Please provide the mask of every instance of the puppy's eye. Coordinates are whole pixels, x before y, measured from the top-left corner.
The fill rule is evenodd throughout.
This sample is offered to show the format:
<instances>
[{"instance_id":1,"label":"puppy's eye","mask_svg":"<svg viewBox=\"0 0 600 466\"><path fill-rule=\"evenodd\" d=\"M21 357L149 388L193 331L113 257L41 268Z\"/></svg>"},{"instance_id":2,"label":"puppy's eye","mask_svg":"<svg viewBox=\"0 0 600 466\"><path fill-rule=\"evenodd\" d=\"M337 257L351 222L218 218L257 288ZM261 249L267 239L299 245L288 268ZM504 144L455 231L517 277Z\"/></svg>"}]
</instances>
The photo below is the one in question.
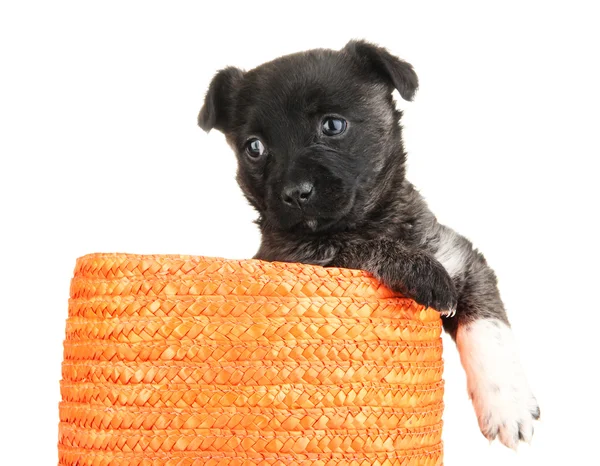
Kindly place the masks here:
<instances>
[{"instance_id":1,"label":"puppy's eye","mask_svg":"<svg viewBox=\"0 0 600 466\"><path fill-rule=\"evenodd\" d=\"M247 141L246 146L246 152L248 156L254 159L260 158L265 152L265 148L262 142L257 138L252 138Z\"/></svg>"},{"instance_id":2,"label":"puppy's eye","mask_svg":"<svg viewBox=\"0 0 600 466\"><path fill-rule=\"evenodd\" d=\"M328 117L323 120L322 125L322 130L325 135L330 136L338 135L342 133L346 130L347 126L346 120L339 118L332 117Z\"/></svg>"}]
</instances>

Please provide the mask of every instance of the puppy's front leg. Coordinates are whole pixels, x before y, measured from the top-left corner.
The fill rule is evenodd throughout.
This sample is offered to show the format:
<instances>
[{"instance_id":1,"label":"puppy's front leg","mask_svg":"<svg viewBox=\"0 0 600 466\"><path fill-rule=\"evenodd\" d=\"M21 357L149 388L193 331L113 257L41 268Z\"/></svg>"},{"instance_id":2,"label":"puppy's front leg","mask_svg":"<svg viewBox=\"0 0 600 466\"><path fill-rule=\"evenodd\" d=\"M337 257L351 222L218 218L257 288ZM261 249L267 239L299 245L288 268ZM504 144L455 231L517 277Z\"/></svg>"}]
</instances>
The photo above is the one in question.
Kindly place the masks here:
<instances>
[{"instance_id":1,"label":"puppy's front leg","mask_svg":"<svg viewBox=\"0 0 600 466\"><path fill-rule=\"evenodd\" d=\"M331 265L367 270L387 286L422 304L440 310L449 317L443 321L444 328L456 341L462 364L466 372L468 390L474 406L481 431L490 441L497 437L508 447L515 448L520 440L529 442L533 434L533 421L539 418L540 412L537 402L529 387L518 357L516 346L497 286L495 275L481 254L473 250L471 243L450 230L443 230L440 235L437 251L410 250L398 242L377 240L345 245L338 254Z\"/></svg>"},{"instance_id":2,"label":"puppy's front leg","mask_svg":"<svg viewBox=\"0 0 600 466\"><path fill-rule=\"evenodd\" d=\"M511 448L515 448L520 440L529 442L533 434L533 421L539 418L540 412L536 399L532 394L520 363L515 342L498 289L495 275L481 254L474 250L470 242L446 227L441 227L436 257L452 276L459 289L459 297L456 317L443 320L444 327L456 341L462 364L467 376L467 387L475 409L481 431L490 441L498 437L502 443Z\"/></svg>"},{"instance_id":3,"label":"puppy's front leg","mask_svg":"<svg viewBox=\"0 0 600 466\"><path fill-rule=\"evenodd\" d=\"M420 304L436 309L444 315L451 316L455 314L457 305L457 292L454 284L450 276L441 264L427 251L411 249L398 242L386 240L372 240L349 243L343 246L337 254L330 265L366 270L391 289L413 299Z\"/></svg>"}]
</instances>

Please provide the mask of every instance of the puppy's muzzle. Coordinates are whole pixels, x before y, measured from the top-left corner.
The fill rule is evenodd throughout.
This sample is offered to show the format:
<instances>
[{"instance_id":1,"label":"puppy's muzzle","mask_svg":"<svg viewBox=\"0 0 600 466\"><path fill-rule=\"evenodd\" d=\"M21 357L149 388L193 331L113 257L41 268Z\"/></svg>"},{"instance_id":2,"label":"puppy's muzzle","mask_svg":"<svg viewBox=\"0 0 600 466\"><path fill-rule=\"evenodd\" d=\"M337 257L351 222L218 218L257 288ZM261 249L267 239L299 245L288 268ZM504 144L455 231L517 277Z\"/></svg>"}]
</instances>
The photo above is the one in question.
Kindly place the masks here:
<instances>
[{"instance_id":1,"label":"puppy's muzzle","mask_svg":"<svg viewBox=\"0 0 600 466\"><path fill-rule=\"evenodd\" d=\"M308 181L303 181L298 183L289 183L285 185L282 191L281 199L286 206L293 208L301 209L311 203L315 196L315 188L314 184Z\"/></svg>"}]
</instances>

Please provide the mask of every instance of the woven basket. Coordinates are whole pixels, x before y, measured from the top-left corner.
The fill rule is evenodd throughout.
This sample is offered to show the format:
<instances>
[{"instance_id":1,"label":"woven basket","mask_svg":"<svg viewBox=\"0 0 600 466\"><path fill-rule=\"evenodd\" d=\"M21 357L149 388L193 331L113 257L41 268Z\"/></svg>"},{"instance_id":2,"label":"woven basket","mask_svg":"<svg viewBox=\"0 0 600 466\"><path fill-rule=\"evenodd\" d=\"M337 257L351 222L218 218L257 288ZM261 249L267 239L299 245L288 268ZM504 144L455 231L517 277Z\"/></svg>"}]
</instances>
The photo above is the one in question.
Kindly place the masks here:
<instances>
[{"instance_id":1,"label":"woven basket","mask_svg":"<svg viewBox=\"0 0 600 466\"><path fill-rule=\"evenodd\" d=\"M59 438L59 465L113 466L270 465L436 466L442 464L441 434L443 403L441 327L439 314L393 294L362 271L249 260L238 261L190 256L146 256L119 254L96 254L78 258L72 283L62 369Z\"/></svg>"}]
</instances>

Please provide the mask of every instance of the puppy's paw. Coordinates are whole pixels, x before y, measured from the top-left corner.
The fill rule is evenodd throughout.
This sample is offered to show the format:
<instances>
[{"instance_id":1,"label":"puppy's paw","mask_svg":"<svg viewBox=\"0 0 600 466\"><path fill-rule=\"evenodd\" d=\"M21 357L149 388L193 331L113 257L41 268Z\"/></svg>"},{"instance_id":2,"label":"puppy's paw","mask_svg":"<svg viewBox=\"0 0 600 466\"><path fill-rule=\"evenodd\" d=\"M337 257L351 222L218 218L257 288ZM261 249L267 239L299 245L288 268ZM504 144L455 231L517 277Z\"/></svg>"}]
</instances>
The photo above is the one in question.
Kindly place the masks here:
<instances>
[{"instance_id":1,"label":"puppy's paw","mask_svg":"<svg viewBox=\"0 0 600 466\"><path fill-rule=\"evenodd\" d=\"M396 269L388 270L383 273L381 279L390 288L414 300L420 304L437 310L444 316L452 317L456 314L457 300L457 292L451 277L440 263L427 255L417 255L409 261L398 265Z\"/></svg>"},{"instance_id":2,"label":"puppy's paw","mask_svg":"<svg viewBox=\"0 0 600 466\"><path fill-rule=\"evenodd\" d=\"M491 441L497 438L507 447L515 449L520 441L531 442L534 430L533 421L540 418L540 410L536 400L530 390L525 376L518 360L515 343L510 328L500 320L482 319L459 327L457 334L457 344L463 365L467 374L468 388L482 433Z\"/></svg>"},{"instance_id":3,"label":"puppy's paw","mask_svg":"<svg viewBox=\"0 0 600 466\"><path fill-rule=\"evenodd\" d=\"M488 390L482 389L471 391L471 396L482 434L491 441L497 438L507 447L516 449L520 440L530 444L534 432L533 421L540 418L540 410L535 398L526 386L511 386L507 384L502 387L488 386Z\"/></svg>"}]
</instances>

